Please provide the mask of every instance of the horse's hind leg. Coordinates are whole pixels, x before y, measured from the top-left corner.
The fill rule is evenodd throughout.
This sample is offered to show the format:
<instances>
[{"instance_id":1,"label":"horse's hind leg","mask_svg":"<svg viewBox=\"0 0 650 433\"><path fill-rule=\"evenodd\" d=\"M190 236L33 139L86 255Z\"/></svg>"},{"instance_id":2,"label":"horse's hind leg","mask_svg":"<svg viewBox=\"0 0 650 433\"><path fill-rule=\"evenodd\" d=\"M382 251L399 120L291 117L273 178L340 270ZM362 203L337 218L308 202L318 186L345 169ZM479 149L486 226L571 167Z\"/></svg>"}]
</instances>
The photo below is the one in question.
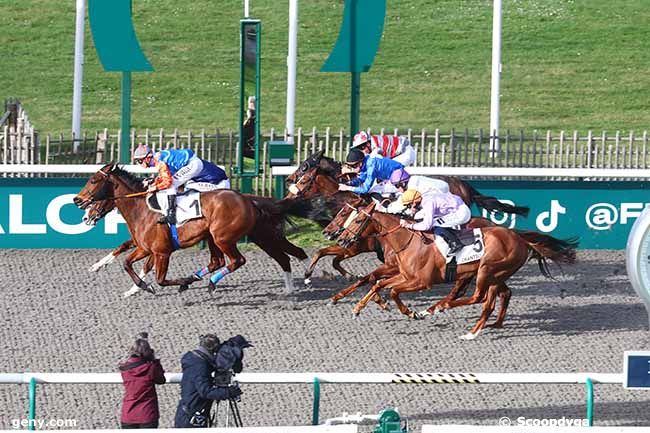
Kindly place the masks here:
<instances>
[{"instance_id":1,"label":"horse's hind leg","mask_svg":"<svg viewBox=\"0 0 650 433\"><path fill-rule=\"evenodd\" d=\"M285 290L287 293L291 293L295 291L291 269L290 259L281 244L278 243L276 239L272 237L270 238L256 234L250 236L251 241L257 245L280 265L284 273L283 275L285 286Z\"/></svg>"},{"instance_id":2,"label":"horse's hind leg","mask_svg":"<svg viewBox=\"0 0 650 433\"><path fill-rule=\"evenodd\" d=\"M511 295L511 289L503 282L499 287L498 295L500 302L500 308L495 323L490 325L486 325L486 327L501 328L503 327L503 322L505 318L507 309Z\"/></svg>"},{"instance_id":3,"label":"horse's hind leg","mask_svg":"<svg viewBox=\"0 0 650 433\"><path fill-rule=\"evenodd\" d=\"M210 293L216 289L216 284L228 274L233 272L246 263L245 257L237 250L236 240L231 243L221 242L216 242L217 245L224 254L229 258L230 262L227 266L223 267L215 274L210 279L208 290Z\"/></svg>"},{"instance_id":4,"label":"horse's hind leg","mask_svg":"<svg viewBox=\"0 0 650 433\"><path fill-rule=\"evenodd\" d=\"M484 328L487 321L489 317L495 308L496 302L497 293L500 287L500 284L491 284L487 290L487 296L483 304L483 307L481 315L479 319L475 325L469 333L462 336L459 338L466 340L472 340L476 338L481 330Z\"/></svg>"},{"instance_id":5,"label":"horse's hind leg","mask_svg":"<svg viewBox=\"0 0 650 433\"><path fill-rule=\"evenodd\" d=\"M304 275L306 285L310 283L306 280L309 280L317 263L322 257L332 255L336 256L333 261L334 268L345 277L351 276L351 274L341 267L340 262L342 260L349 254L348 250L337 245L333 245L318 250L312 258L309 266Z\"/></svg>"}]
</instances>

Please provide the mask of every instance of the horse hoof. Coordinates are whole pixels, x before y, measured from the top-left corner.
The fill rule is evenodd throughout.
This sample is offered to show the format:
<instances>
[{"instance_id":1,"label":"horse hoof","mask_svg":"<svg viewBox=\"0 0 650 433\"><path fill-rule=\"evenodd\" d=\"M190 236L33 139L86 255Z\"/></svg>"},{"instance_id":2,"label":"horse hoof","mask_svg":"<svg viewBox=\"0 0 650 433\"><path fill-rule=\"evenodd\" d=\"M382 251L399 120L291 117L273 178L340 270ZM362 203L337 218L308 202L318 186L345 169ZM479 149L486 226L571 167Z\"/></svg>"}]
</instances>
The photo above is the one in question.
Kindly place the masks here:
<instances>
[{"instance_id":1,"label":"horse hoof","mask_svg":"<svg viewBox=\"0 0 650 433\"><path fill-rule=\"evenodd\" d=\"M142 289L154 295L156 294L156 293L152 285L145 285Z\"/></svg>"},{"instance_id":2,"label":"horse hoof","mask_svg":"<svg viewBox=\"0 0 650 433\"><path fill-rule=\"evenodd\" d=\"M475 333L468 332L468 333L459 337L462 340L468 340L466 341L474 340L478 335L478 333L474 334Z\"/></svg>"},{"instance_id":3,"label":"horse hoof","mask_svg":"<svg viewBox=\"0 0 650 433\"><path fill-rule=\"evenodd\" d=\"M189 286L186 284L182 284L184 285L180 285L178 289L178 293L181 293L187 290L188 290Z\"/></svg>"},{"instance_id":4,"label":"horse hoof","mask_svg":"<svg viewBox=\"0 0 650 433\"><path fill-rule=\"evenodd\" d=\"M216 286L211 280L208 285L208 293L211 294L216 290Z\"/></svg>"},{"instance_id":5,"label":"horse hoof","mask_svg":"<svg viewBox=\"0 0 650 433\"><path fill-rule=\"evenodd\" d=\"M425 310L418 313L417 313L420 317L422 319L432 314L427 310Z\"/></svg>"},{"instance_id":6,"label":"horse hoof","mask_svg":"<svg viewBox=\"0 0 650 433\"><path fill-rule=\"evenodd\" d=\"M338 301L338 299L332 298L328 304L328 305L333 306L337 305Z\"/></svg>"},{"instance_id":7,"label":"horse hoof","mask_svg":"<svg viewBox=\"0 0 650 433\"><path fill-rule=\"evenodd\" d=\"M305 287L309 289L312 288L312 282L310 278L306 278L305 277L304 282Z\"/></svg>"},{"instance_id":8,"label":"horse hoof","mask_svg":"<svg viewBox=\"0 0 650 433\"><path fill-rule=\"evenodd\" d=\"M421 320L424 318L419 314L421 313L415 312L411 312L413 313L409 314L409 317L415 320Z\"/></svg>"},{"instance_id":9,"label":"horse hoof","mask_svg":"<svg viewBox=\"0 0 650 433\"><path fill-rule=\"evenodd\" d=\"M123 297L126 298L134 295L139 292L140 292L141 289L137 286L123 293Z\"/></svg>"}]
</instances>

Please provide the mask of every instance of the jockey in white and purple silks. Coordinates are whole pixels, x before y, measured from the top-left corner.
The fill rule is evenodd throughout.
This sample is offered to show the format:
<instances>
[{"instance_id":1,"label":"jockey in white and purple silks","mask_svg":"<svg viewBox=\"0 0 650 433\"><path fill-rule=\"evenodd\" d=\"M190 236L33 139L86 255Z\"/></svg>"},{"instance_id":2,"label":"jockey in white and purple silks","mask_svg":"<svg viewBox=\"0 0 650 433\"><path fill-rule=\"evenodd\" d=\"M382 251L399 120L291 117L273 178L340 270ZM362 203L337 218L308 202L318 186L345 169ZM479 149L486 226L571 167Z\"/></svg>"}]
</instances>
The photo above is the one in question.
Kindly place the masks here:
<instances>
[{"instance_id":1,"label":"jockey in white and purple silks","mask_svg":"<svg viewBox=\"0 0 650 433\"><path fill-rule=\"evenodd\" d=\"M358 176L346 184L339 184L339 191L350 191L359 194L377 193L382 194L395 192L394 188L388 181L394 171L405 168L402 164L391 159L378 157L366 156L363 152L358 149L352 149L348 154L346 160L346 164L349 168L349 172L356 172Z\"/></svg>"},{"instance_id":2,"label":"jockey in white and purple silks","mask_svg":"<svg viewBox=\"0 0 650 433\"><path fill-rule=\"evenodd\" d=\"M470 220L471 216L471 211L461 198L451 193L431 193L426 196L415 190L409 188L401 197L402 203L407 206L416 211L415 218L421 220L420 222L412 223L400 219L400 225L413 230L424 231L429 231L433 229L434 233L443 237L449 245L448 255L452 255L462 248L462 246L454 230L458 230Z\"/></svg>"},{"instance_id":3,"label":"jockey in white and purple silks","mask_svg":"<svg viewBox=\"0 0 650 433\"><path fill-rule=\"evenodd\" d=\"M160 191L166 194L168 202L167 215L159 220L159 223L176 224L176 201L177 189L185 184L185 189L192 189L202 192L213 190L230 188L230 184L225 172L215 165L196 156L191 149L170 149L160 151L154 154L148 146L139 144L134 153L134 162L144 167L157 167L158 175L154 181L148 188L149 193Z\"/></svg>"},{"instance_id":4,"label":"jockey in white and purple silks","mask_svg":"<svg viewBox=\"0 0 650 433\"><path fill-rule=\"evenodd\" d=\"M444 193L449 193L449 187L448 183L440 179L433 178L424 176L410 175L405 168L393 171L389 180L396 190L397 199L407 190L411 189L420 192L423 196L427 196L431 194ZM404 206L400 200L395 200L387 207L387 212L392 213L399 213L404 210Z\"/></svg>"}]
</instances>

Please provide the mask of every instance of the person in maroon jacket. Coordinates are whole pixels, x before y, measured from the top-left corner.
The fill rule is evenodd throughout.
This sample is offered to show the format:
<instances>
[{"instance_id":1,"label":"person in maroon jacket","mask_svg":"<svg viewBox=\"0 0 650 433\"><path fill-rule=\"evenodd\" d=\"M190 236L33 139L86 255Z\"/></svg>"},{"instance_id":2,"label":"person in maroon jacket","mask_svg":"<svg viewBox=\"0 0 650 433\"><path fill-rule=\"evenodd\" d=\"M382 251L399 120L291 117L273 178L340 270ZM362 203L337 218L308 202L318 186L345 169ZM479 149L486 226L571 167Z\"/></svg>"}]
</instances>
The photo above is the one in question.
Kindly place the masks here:
<instances>
[{"instance_id":1,"label":"person in maroon jacket","mask_svg":"<svg viewBox=\"0 0 650 433\"><path fill-rule=\"evenodd\" d=\"M123 429L142 428L158 428L159 413L157 395L154 384L164 384L166 380L163 368L159 360L154 358L154 351L150 346L147 333L141 333L131 349L129 358L119 366L125 390L122 407L121 418L121 425Z\"/></svg>"}]
</instances>

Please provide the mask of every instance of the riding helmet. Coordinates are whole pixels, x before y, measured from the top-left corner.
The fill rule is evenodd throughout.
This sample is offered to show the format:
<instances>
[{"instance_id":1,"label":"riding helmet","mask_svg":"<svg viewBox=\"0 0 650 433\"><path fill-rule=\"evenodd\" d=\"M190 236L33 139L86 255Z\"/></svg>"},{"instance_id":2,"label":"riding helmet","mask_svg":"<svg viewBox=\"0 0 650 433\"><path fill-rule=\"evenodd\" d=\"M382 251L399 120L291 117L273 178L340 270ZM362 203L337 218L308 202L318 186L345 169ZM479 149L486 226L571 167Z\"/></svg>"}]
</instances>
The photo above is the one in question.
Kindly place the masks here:
<instances>
[{"instance_id":1,"label":"riding helmet","mask_svg":"<svg viewBox=\"0 0 650 433\"><path fill-rule=\"evenodd\" d=\"M354 148L352 149L351 149L346 158L346 163L353 164L358 163L363 161L365 157L365 155L361 150Z\"/></svg>"},{"instance_id":2,"label":"riding helmet","mask_svg":"<svg viewBox=\"0 0 650 433\"><path fill-rule=\"evenodd\" d=\"M412 203L420 201L422 197L421 193L416 190L412 189L409 189L402 194L401 199L402 203L405 205L409 205Z\"/></svg>"},{"instance_id":3,"label":"riding helmet","mask_svg":"<svg viewBox=\"0 0 650 433\"><path fill-rule=\"evenodd\" d=\"M363 131L361 131L354 136L352 147L355 148L364 145L370 141L370 135Z\"/></svg>"},{"instance_id":4,"label":"riding helmet","mask_svg":"<svg viewBox=\"0 0 650 433\"><path fill-rule=\"evenodd\" d=\"M147 145L141 144L135 149L133 157L135 160L139 159L143 159L152 154L152 151Z\"/></svg>"},{"instance_id":5,"label":"riding helmet","mask_svg":"<svg viewBox=\"0 0 650 433\"><path fill-rule=\"evenodd\" d=\"M404 182L408 182L411 176L410 175L404 168L399 168L401 169L394 170L391 175L390 178L390 183L394 185Z\"/></svg>"}]
</instances>

